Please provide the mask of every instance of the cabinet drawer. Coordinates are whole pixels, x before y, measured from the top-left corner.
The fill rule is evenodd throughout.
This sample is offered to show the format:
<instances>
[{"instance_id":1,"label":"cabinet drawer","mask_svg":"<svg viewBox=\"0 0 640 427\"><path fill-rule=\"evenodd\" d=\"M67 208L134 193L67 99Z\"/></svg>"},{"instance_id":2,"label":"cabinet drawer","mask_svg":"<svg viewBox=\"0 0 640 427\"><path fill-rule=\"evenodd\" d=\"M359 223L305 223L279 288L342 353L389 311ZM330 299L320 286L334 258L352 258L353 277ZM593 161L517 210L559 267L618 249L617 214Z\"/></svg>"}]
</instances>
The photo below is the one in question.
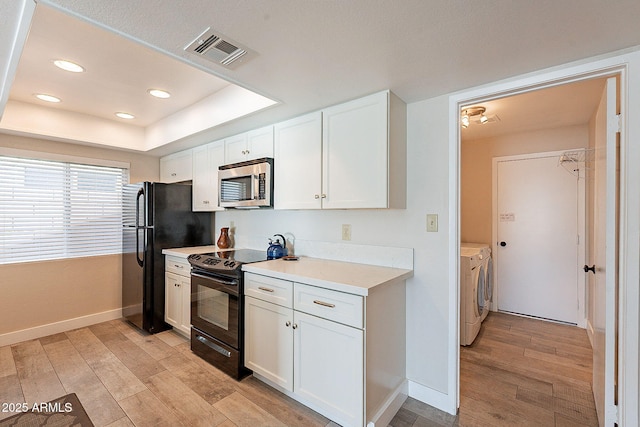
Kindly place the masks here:
<instances>
[{"instance_id":1,"label":"cabinet drawer","mask_svg":"<svg viewBox=\"0 0 640 427\"><path fill-rule=\"evenodd\" d=\"M333 321L359 328L363 328L363 309L364 304L363 297L355 295L311 286L299 283L294 283L294 309L300 311Z\"/></svg>"},{"instance_id":2,"label":"cabinet drawer","mask_svg":"<svg viewBox=\"0 0 640 427\"><path fill-rule=\"evenodd\" d=\"M255 298L290 308L294 305L292 303L293 295L293 283L289 281L259 275L252 273L245 273L245 288L244 293Z\"/></svg>"},{"instance_id":3,"label":"cabinet drawer","mask_svg":"<svg viewBox=\"0 0 640 427\"><path fill-rule=\"evenodd\" d=\"M165 265L165 271L173 273L182 276L190 276L190 266L189 262L185 259L177 257L166 256Z\"/></svg>"}]
</instances>

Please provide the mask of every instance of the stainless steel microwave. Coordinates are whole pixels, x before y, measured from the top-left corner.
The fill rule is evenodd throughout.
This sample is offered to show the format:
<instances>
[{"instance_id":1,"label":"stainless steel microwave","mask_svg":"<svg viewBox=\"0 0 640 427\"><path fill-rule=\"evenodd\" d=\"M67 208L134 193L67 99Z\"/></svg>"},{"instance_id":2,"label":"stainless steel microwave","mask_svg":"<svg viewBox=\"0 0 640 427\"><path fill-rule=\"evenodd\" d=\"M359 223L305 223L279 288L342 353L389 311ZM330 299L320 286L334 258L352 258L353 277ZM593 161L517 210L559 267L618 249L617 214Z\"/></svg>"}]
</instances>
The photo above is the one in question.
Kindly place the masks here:
<instances>
[{"instance_id":1,"label":"stainless steel microwave","mask_svg":"<svg viewBox=\"0 0 640 427\"><path fill-rule=\"evenodd\" d=\"M220 166L218 172L219 206L229 208L250 208L273 207L273 158L262 158L258 159Z\"/></svg>"}]
</instances>

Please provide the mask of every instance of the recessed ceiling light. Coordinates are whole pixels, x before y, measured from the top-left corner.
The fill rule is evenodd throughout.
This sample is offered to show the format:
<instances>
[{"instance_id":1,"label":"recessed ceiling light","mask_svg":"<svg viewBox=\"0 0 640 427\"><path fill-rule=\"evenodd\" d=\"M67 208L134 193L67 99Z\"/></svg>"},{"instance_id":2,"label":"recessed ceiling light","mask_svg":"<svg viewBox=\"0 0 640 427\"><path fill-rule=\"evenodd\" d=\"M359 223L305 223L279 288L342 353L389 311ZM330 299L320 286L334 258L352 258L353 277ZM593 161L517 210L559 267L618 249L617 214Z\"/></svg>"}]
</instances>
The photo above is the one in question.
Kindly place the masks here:
<instances>
[{"instance_id":1,"label":"recessed ceiling light","mask_svg":"<svg viewBox=\"0 0 640 427\"><path fill-rule=\"evenodd\" d=\"M116 116L123 119L133 119L136 117L133 115L128 113L122 112L118 112L114 114L116 115Z\"/></svg>"},{"instance_id":2,"label":"recessed ceiling light","mask_svg":"<svg viewBox=\"0 0 640 427\"><path fill-rule=\"evenodd\" d=\"M170 97L172 95L168 92L163 90L157 89L149 89L148 92L151 95L157 98L165 99Z\"/></svg>"},{"instance_id":3,"label":"recessed ceiling light","mask_svg":"<svg viewBox=\"0 0 640 427\"><path fill-rule=\"evenodd\" d=\"M85 71L83 67L75 63L69 61L63 60L54 60L54 65L55 65L59 68L64 70L76 73L84 72Z\"/></svg>"},{"instance_id":4,"label":"recessed ceiling light","mask_svg":"<svg viewBox=\"0 0 640 427\"><path fill-rule=\"evenodd\" d=\"M36 95L34 96L43 101L54 103L58 103L61 102L61 99L51 95L45 94L34 94Z\"/></svg>"}]
</instances>

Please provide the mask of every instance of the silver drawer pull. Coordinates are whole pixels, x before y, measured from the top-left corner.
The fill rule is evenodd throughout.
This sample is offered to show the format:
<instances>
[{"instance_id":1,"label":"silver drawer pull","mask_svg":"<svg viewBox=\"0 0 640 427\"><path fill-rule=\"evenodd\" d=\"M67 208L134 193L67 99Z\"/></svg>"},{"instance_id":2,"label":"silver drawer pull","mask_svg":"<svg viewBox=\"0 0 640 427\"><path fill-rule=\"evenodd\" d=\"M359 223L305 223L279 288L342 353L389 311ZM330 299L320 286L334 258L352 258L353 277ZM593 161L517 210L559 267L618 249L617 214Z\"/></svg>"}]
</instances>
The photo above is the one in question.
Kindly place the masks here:
<instances>
[{"instance_id":1,"label":"silver drawer pull","mask_svg":"<svg viewBox=\"0 0 640 427\"><path fill-rule=\"evenodd\" d=\"M319 305L331 308L335 308L335 304L333 304L318 300L314 300L313 303Z\"/></svg>"},{"instance_id":2,"label":"silver drawer pull","mask_svg":"<svg viewBox=\"0 0 640 427\"><path fill-rule=\"evenodd\" d=\"M184 268L184 266L175 264L173 265L177 268L181 268L180 269Z\"/></svg>"},{"instance_id":3,"label":"silver drawer pull","mask_svg":"<svg viewBox=\"0 0 640 427\"><path fill-rule=\"evenodd\" d=\"M269 288L262 287L258 287L258 289L259 289L266 292L270 292L270 293L274 292L274 290Z\"/></svg>"}]
</instances>

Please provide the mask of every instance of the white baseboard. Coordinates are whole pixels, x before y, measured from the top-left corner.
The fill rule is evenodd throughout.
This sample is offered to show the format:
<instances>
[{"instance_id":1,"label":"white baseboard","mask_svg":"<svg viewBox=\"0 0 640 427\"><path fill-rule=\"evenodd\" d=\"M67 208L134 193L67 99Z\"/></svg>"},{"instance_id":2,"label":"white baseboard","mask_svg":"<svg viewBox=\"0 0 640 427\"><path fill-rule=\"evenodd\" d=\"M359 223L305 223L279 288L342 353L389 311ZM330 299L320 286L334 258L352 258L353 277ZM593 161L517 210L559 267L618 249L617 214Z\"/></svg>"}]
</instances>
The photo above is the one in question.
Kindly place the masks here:
<instances>
[{"instance_id":1,"label":"white baseboard","mask_svg":"<svg viewBox=\"0 0 640 427\"><path fill-rule=\"evenodd\" d=\"M451 403L456 399L452 399L449 395L430 388L415 382L409 380L408 389L408 394L409 396L429 405L453 415L457 415L457 408L455 403Z\"/></svg>"},{"instance_id":2,"label":"white baseboard","mask_svg":"<svg viewBox=\"0 0 640 427\"><path fill-rule=\"evenodd\" d=\"M20 342L39 338L63 332L70 330L88 326L106 321L117 319L122 317L122 308L111 310L61 321L12 332L6 333L0 335L0 347L13 344Z\"/></svg>"},{"instance_id":3,"label":"white baseboard","mask_svg":"<svg viewBox=\"0 0 640 427\"><path fill-rule=\"evenodd\" d=\"M384 403L380 407L377 412L373 415L367 424L367 427L377 427L375 426L387 427L390 423L405 401L408 394L408 384L405 379L390 395Z\"/></svg>"}]
</instances>

